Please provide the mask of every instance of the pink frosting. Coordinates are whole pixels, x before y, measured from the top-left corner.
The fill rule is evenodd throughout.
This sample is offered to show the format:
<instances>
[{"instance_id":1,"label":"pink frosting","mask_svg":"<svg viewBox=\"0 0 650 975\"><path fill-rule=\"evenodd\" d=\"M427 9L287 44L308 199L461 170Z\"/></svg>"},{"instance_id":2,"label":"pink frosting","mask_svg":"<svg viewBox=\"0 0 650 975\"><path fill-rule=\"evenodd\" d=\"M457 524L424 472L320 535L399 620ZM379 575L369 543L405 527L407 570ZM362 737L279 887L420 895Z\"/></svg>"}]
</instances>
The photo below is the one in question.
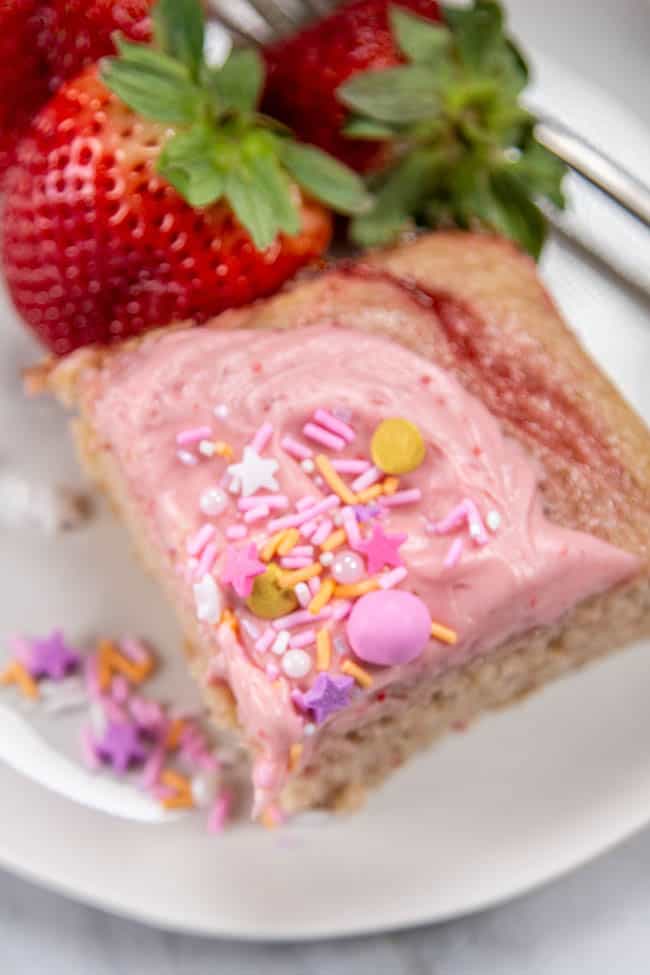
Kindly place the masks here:
<instances>
[{"instance_id":1,"label":"pink frosting","mask_svg":"<svg viewBox=\"0 0 650 975\"><path fill-rule=\"evenodd\" d=\"M335 453L337 459L368 457L371 434L382 419L395 416L407 418L421 429L428 449L421 468L401 479L400 490L421 491L421 501L389 508L381 526L388 532L408 535L399 552L409 576L401 586L418 594L433 619L459 634L455 647L432 640L412 663L373 670L374 685L330 721L353 725L364 707L376 706L375 692L396 681L413 681L484 653L515 634L553 622L580 601L634 575L641 563L633 556L591 536L561 528L546 519L539 485L543 471L516 441L504 435L497 420L448 373L382 337L323 325L294 333L180 330L153 337L111 359L101 374L93 377L94 420L102 440L115 454L154 543L161 548L184 600L193 607L192 577L187 570L187 544L208 520L217 527L212 539L219 553L213 574L218 580L227 546L226 531L237 515L237 498L231 498L225 511L211 520L201 513L198 500L208 486L228 485L225 460L211 457L188 467L177 459L177 437L184 431L209 426L215 438L231 444L237 461L265 422L273 429L263 455L279 460L276 494L285 495L292 506L305 495L320 495L314 481L280 445L286 436L305 443L303 429L318 409L325 409L347 418L357 437ZM304 739L304 718L292 702L292 691L308 689L316 674L300 680L270 679L253 646L268 625L243 611L244 626L238 640L228 628L201 624L206 638L214 642L213 676L228 683L236 698L240 720L262 763L269 762L283 774L257 776L281 788L290 744ZM464 503L482 520L476 539L453 527L450 534L436 534L435 528ZM249 539L269 537L265 522L250 524ZM303 740L308 754L317 747L318 734ZM241 606L230 589L224 594L231 605ZM213 413L219 403L227 407L227 416ZM345 634L344 620L333 633ZM258 800L269 794L258 789Z\"/></svg>"}]
</instances>

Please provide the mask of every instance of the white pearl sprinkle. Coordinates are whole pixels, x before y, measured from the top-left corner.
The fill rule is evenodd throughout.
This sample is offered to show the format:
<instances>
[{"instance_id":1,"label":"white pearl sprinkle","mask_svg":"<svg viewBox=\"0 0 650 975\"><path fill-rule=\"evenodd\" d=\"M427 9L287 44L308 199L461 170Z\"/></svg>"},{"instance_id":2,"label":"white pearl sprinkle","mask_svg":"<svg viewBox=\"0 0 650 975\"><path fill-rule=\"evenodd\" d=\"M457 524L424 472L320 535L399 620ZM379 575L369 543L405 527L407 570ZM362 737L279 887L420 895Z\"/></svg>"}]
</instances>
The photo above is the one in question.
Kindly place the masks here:
<instances>
[{"instance_id":1,"label":"white pearl sprinkle","mask_svg":"<svg viewBox=\"0 0 650 975\"><path fill-rule=\"evenodd\" d=\"M228 500L226 494L220 487L207 488L202 494L199 502L202 513L214 517L222 513L228 505Z\"/></svg>"},{"instance_id":2,"label":"white pearl sprinkle","mask_svg":"<svg viewBox=\"0 0 650 975\"><path fill-rule=\"evenodd\" d=\"M305 736L311 736L315 734L316 728L313 723L309 723L304 726L303 732Z\"/></svg>"},{"instance_id":3,"label":"white pearl sprinkle","mask_svg":"<svg viewBox=\"0 0 650 975\"><path fill-rule=\"evenodd\" d=\"M275 639L271 647L273 653L279 656L283 655L286 651L289 645L290 637L290 633L286 630L282 630Z\"/></svg>"},{"instance_id":4,"label":"white pearl sprinkle","mask_svg":"<svg viewBox=\"0 0 650 975\"><path fill-rule=\"evenodd\" d=\"M498 530L501 524L501 516L499 512L493 509L488 512L486 519L487 525L490 531L494 533Z\"/></svg>"},{"instance_id":5,"label":"white pearl sprinkle","mask_svg":"<svg viewBox=\"0 0 650 975\"><path fill-rule=\"evenodd\" d=\"M225 419L229 414L229 409L227 405L222 403L215 406L213 411L215 416L220 419Z\"/></svg>"},{"instance_id":6,"label":"white pearl sprinkle","mask_svg":"<svg viewBox=\"0 0 650 975\"><path fill-rule=\"evenodd\" d=\"M314 461L309 458L307 458L301 461L301 466L304 472L308 474L312 474L315 470L315 466Z\"/></svg>"},{"instance_id":7,"label":"white pearl sprinkle","mask_svg":"<svg viewBox=\"0 0 650 975\"><path fill-rule=\"evenodd\" d=\"M188 451L184 450L177 451L177 456L178 460L186 466L196 466L198 460L195 455Z\"/></svg>"},{"instance_id":8,"label":"white pearl sprinkle","mask_svg":"<svg viewBox=\"0 0 650 975\"><path fill-rule=\"evenodd\" d=\"M469 533L472 538L475 539L481 536L481 526L476 522L471 522L469 528Z\"/></svg>"},{"instance_id":9,"label":"white pearl sprinkle","mask_svg":"<svg viewBox=\"0 0 650 975\"><path fill-rule=\"evenodd\" d=\"M304 677L310 672L312 665L311 657L304 650L294 649L286 653L282 660L282 669L286 675L291 678L298 679Z\"/></svg>"},{"instance_id":10,"label":"white pearl sprinkle","mask_svg":"<svg viewBox=\"0 0 650 975\"><path fill-rule=\"evenodd\" d=\"M231 494L235 494L239 493L240 489L240 481L237 479L233 479L230 483L228 490Z\"/></svg>"},{"instance_id":11,"label":"white pearl sprinkle","mask_svg":"<svg viewBox=\"0 0 650 975\"><path fill-rule=\"evenodd\" d=\"M334 553L330 552L325 552L320 556L319 560L322 565L326 567L331 565L334 560Z\"/></svg>"},{"instance_id":12,"label":"white pearl sprinkle","mask_svg":"<svg viewBox=\"0 0 650 975\"><path fill-rule=\"evenodd\" d=\"M213 457L216 451L215 445L212 441L204 440L199 443L199 452L202 456L209 457Z\"/></svg>"}]
</instances>

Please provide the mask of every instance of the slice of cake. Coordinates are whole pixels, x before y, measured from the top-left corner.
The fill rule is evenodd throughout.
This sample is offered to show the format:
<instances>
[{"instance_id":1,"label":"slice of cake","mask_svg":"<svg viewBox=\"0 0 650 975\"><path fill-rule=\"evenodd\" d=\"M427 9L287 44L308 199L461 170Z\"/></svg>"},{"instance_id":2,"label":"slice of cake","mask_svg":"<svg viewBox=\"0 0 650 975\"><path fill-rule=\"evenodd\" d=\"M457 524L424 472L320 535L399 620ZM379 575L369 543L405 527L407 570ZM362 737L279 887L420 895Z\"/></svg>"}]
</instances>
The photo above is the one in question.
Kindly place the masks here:
<instances>
[{"instance_id":1,"label":"slice of cake","mask_svg":"<svg viewBox=\"0 0 650 975\"><path fill-rule=\"evenodd\" d=\"M264 303L222 316L205 328L169 328L112 351L84 350L58 365L50 374L50 387L77 409L76 435L85 464L129 526L146 565L160 578L184 625L192 665L218 723L236 725L252 756L257 816L270 808L290 812L315 806L349 806L438 734L510 701L578 665L650 632L650 439L647 429L582 350L539 283L532 263L500 240L463 234L437 234L354 265L335 268Z\"/></svg>"}]
</instances>

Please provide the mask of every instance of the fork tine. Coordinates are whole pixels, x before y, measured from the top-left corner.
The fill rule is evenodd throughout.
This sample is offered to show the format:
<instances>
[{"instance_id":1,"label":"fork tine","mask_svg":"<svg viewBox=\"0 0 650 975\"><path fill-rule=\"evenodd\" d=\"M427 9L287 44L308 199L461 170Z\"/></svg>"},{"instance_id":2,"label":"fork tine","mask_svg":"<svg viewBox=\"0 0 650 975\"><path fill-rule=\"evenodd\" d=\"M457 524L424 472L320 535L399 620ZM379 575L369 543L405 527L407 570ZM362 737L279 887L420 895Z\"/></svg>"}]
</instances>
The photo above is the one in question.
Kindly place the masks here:
<instances>
[{"instance_id":1,"label":"fork tine","mask_svg":"<svg viewBox=\"0 0 650 975\"><path fill-rule=\"evenodd\" d=\"M257 14L251 15L252 11L248 8L244 9L242 4L238 4L236 11L233 11L230 0L208 0L209 10L216 18L238 41L258 46L266 43L273 38L274 33L267 22L261 19Z\"/></svg>"},{"instance_id":2,"label":"fork tine","mask_svg":"<svg viewBox=\"0 0 650 975\"><path fill-rule=\"evenodd\" d=\"M276 0L248 0L249 4L272 29L276 34L281 35L294 29L296 25L296 21L289 16Z\"/></svg>"}]
</instances>

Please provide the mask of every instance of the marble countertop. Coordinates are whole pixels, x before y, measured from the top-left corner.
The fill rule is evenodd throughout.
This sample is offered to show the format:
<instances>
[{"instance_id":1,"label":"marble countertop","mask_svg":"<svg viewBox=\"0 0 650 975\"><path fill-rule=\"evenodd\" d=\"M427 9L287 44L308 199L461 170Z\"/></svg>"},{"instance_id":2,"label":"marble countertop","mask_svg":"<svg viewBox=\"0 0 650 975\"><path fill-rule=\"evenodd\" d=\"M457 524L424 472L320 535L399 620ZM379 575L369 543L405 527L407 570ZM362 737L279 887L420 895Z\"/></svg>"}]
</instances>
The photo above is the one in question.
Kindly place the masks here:
<instances>
[{"instance_id":1,"label":"marble countertop","mask_svg":"<svg viewBox=\"0 0 650 975\"><path fill-rule=\"evenodd\" d=\"M0 970L7 975L118 975L136 972L140 975L202 975L219 970L232 975L315 975L353 972L359 975L481 975L497 971L502 975L611 975L612 971L631 973L645 972L650 951L650 828L583 869L515 902L469 918L408 932L339 942L304 945L249 945L198 939L156 931L71 902L7 874L0 874ZM509 0L512 20L521 37L610 91L650 125L647 52L650 48L650 3L646 0L621 0L616 4L602 0L545 0Z\"/></svg>"}]
</instances>

